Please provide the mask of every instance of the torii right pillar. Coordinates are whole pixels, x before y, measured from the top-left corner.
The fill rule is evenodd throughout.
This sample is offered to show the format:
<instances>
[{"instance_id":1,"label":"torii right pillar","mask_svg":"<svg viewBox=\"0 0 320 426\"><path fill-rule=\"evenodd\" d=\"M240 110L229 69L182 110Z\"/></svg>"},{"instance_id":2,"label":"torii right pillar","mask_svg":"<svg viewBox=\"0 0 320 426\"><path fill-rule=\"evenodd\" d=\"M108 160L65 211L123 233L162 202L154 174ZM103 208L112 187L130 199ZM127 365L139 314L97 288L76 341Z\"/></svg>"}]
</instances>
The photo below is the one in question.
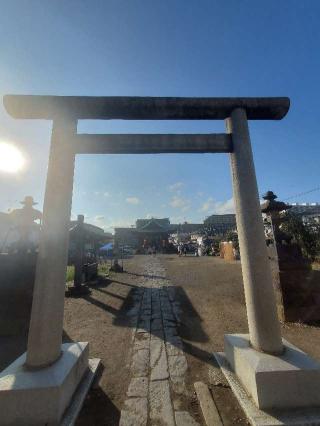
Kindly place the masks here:
<instances>
[{"instance_id":1,"label":"torii right pillar","mask_svg":"<svg viewBox=\"0 0 320 426\"><path fill-rule=\"evenodd\" d=\"M248 321L249 335L243 334L224 335L225 355L229 364L239 380L258 408L263 410L274 409L287 409L320 406L320 365L303 352L281 338L280 325L278 320L270 266L265 238L254 166L246 113L245 109L238 108L233 110L226 122L227 132L232 135L233 149L231 155L231 163L233 187L244 287Z\"/></svg>"}]
</instances>

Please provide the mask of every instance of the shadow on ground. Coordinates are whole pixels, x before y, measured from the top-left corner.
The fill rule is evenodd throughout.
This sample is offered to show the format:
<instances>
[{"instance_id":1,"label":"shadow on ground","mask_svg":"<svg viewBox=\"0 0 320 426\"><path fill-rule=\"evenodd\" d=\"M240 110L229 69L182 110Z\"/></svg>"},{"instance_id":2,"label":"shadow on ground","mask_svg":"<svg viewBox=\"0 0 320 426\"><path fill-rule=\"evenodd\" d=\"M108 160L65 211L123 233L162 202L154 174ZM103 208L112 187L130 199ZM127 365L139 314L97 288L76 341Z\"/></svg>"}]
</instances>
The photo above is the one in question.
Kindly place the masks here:
<instances>
[{"instance_id":1,"label":"shadow on ground","mask_svg":"<svg viewBox=\"0 0 320 426\"><path fill-rule=\"evenodd\" d=\"M82 408L81 413L76 423L77 426L99 425L118 426L121 412L113 403L110 399L100 387L91 389L89 393Z\"/></svg>"},{"instance_id":2,"label":"shadow on ground","mask_svg":"<svg viewBox=\"0 0 320 426\"><path fill-rule=\"evenodd\" d=\"M202 326L202 321L201 317L195 309L191 301L183 288L174 286L165 286L168 291L173 290L175 295L175 300L180 303L181 314L179 323L177 325L177 331L184 343L184 351L206 363L215 364L212 354L193 345L193 342L203 343L208 341L209 339ZM109 282L105 282L104 286L95 287L96 291L124 301L123 302L120 309L116 309L91 295L85 295L83 298L101 309L113 315L113 324L117 327L128 327L135 328L137 324L127 313L135 306L136 298L142 287L139 287L125 281L113 280ZM129 292L126 297L120 296L106 289L112 282L125 286L131 287ZM130 273L130 275L159 279L165 278L151 275ZM147 333L151 330L143 325L142 325ZM143 287L146 292L152 288L147 287ZM159 333L151 331L151 334L156 334L159 338Z\"/></svg>"}]
</instances>

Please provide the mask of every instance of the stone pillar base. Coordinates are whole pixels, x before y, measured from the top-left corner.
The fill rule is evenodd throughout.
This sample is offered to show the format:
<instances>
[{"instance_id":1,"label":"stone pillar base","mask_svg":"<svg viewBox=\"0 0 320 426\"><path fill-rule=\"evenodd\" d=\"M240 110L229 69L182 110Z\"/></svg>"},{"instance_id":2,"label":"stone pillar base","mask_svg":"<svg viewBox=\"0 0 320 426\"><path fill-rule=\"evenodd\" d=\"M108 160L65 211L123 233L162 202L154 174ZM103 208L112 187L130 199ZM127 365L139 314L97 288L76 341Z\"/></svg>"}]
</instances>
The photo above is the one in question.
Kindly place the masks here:
<instances>
[{"instance_id":1,"label":"stone pillar base","mask_svg":"<svg viewBox=\"0 0 320 426\"><path fill-rule=\"evenodd\" d=\"M76 343L62 344L62 354L59 360L52 365L38 370L25 369L26 352L4 370L0 374L0 401L1 425L58 425L77 387L88 368L89 343L85 342L80 342Z\"/></svg>"},{"instance_id":2,"label":"stone pillar base","mask_svg":"<svg viewBox=\"0 0 320 426\"><path fill-rule=\"evenodd\" d=\"M279 356L270 355L256 351L250 346L249 335L239 334L225 335L224 341L225 351L225 355L232 370L236 375L246 391L259 409L265 410L272 409L284 409L314 407L320 407L320 364L312 359L305 353L287 341L283 340L284 348L283 354Z\"/></svg>"}]
</instances>

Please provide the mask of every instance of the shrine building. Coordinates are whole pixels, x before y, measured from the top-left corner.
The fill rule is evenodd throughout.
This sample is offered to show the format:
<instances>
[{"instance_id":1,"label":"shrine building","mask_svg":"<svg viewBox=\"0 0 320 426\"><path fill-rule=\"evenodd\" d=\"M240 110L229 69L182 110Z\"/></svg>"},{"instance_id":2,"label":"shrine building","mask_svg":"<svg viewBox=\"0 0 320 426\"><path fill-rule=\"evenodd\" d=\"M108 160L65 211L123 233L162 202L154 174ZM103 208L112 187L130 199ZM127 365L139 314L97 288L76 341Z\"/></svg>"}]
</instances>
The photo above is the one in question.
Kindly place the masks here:
<instances>
[{"instance_id":1,"label":"shrine building","mask_svg":"<svg viewBox=\"0 0 320 426\"><path fill-rule=\"evenodd\" d=\"M115 246L129 246L136 249L151 247L155 247L159 249L167 248L169 235L178 232L193 232L201 228L203 224L191 224L187 223L181 224L171 224L169 218L152 218L150 219L137 219L136 222L135 227L119 228L115 228Z\"/></svg>"}]
</instances>

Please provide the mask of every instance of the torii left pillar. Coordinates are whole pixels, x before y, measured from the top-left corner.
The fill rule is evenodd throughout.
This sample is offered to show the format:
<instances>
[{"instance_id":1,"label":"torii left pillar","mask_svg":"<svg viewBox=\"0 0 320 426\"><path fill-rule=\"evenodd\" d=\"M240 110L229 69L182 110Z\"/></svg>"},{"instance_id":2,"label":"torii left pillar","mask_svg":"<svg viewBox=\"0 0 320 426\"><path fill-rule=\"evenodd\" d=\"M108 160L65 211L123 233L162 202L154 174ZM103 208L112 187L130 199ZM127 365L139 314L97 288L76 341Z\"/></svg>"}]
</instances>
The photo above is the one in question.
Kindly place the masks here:
<instances>
[{"instance_id":1,"label":"torii left pillar","mask_svg":"<svg viewBox=\"0 0 320 426\"><path fill-rule=\"evenodd\" d=\"M55 425L59 423L79 383L88 369L89 347L87 341L69 344L62 344L64 299L69 233L75 155L72 139L76 132L77 121L72 118L57 117L53 123L43 214L43 219L37 265L30 326L29 330L27 352L19 358L0 375L6 379L0 382L0 408L2 425L43 424Z\"/></svg>"}]
</instances>

